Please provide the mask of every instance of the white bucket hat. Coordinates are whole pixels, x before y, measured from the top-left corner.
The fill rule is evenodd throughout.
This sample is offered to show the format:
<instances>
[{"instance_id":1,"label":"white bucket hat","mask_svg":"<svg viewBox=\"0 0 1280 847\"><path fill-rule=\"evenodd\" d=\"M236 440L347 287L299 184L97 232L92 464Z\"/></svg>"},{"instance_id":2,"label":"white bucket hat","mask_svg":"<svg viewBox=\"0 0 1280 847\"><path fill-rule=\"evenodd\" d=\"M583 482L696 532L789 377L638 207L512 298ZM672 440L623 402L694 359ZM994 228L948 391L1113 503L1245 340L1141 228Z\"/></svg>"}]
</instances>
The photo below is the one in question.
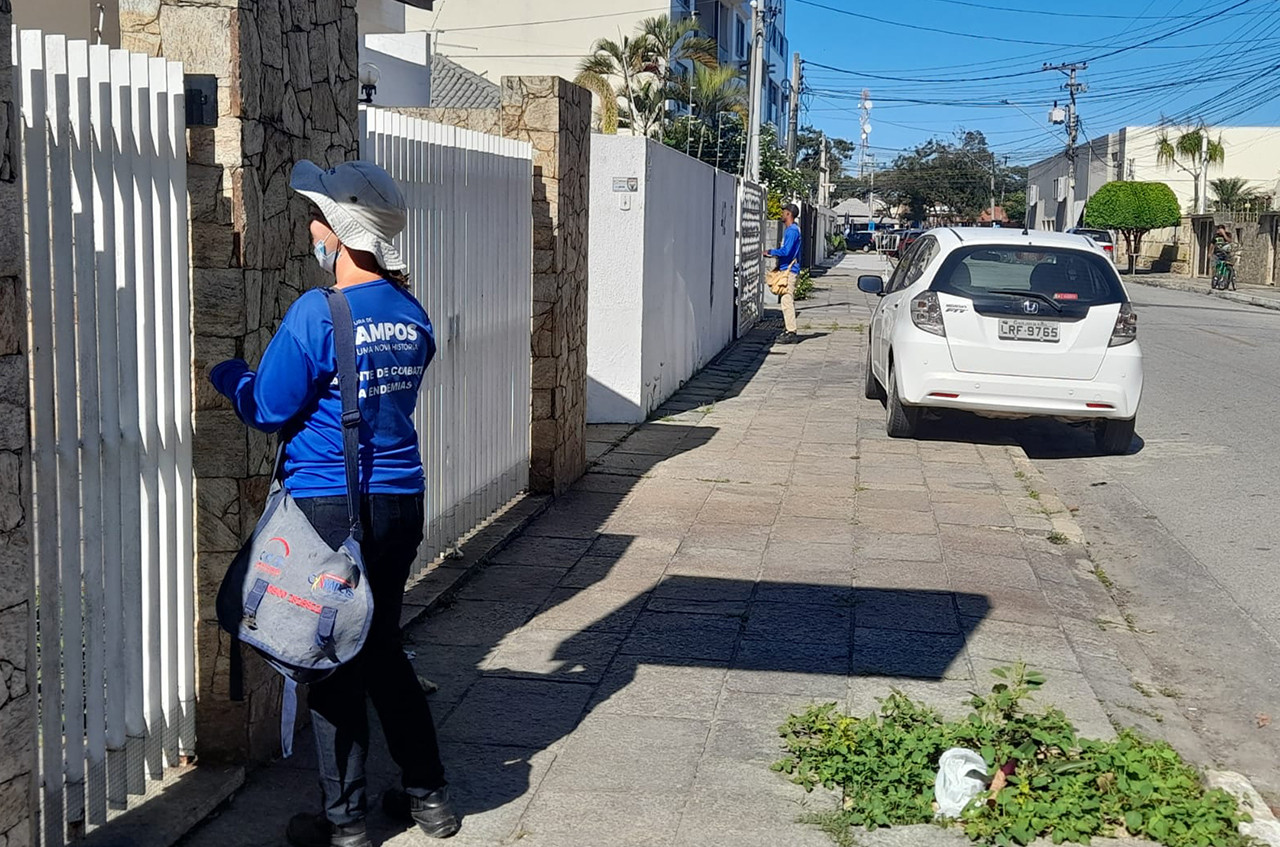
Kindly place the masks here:
<instances>
[{"instance_id":1,"label":"white bucket hat","mask_svg":"<svg viewBox=\"0 0 1280 847\"><path fill-rule=\"evenodd\" d=\"M391 241L405 228L407 217L405 201L396 181L381 167L366 161L348 161L326 170L307 160L300 160L293 166L290 187L315 203L328 224L342 244L350 249L372 253L381 267L389 271L404 271L408 267Z\"/></svg>"}]
</instances>

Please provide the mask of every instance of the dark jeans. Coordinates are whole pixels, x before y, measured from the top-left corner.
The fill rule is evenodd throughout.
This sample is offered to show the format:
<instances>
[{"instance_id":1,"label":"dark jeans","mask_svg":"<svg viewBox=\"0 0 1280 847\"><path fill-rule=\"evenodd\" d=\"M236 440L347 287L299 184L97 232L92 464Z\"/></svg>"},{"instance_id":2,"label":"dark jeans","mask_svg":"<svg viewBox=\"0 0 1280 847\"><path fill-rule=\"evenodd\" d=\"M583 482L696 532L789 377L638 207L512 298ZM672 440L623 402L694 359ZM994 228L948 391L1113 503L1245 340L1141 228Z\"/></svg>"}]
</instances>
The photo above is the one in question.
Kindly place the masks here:
<instances>
[{"instance_id":1,"label":"dark jeans","mask_svg":"<svg viewBox=\"0 0 1280 847\"><path fill-rule=\"evenodd\" d=\"M366 761L369 738L366 693L375 708L393 759L401 770L403 787L410 795L425 796L445 783L435 730L427 698L402 647L400 621L404 588L423 535L424 495L371 495L362 499L363 555L374 604L373 621L361 654L326 679L310 686L308 697L317 750L325 815L337 826L364 819L367 808ZM325 541L335 548L347 537L348 527L346 497L297 498L296 503Z\"/></svg>"}]
</instances>

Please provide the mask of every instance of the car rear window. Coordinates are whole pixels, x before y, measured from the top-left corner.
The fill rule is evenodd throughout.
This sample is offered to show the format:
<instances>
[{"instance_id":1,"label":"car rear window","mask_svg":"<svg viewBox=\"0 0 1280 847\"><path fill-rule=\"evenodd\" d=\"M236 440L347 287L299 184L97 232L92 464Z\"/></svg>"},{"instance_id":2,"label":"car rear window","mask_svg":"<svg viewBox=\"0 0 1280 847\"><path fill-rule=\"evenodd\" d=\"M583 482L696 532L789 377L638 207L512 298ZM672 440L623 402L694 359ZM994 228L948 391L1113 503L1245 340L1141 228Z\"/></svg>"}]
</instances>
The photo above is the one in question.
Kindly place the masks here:
<instances>
[{"instance_id":1,"label":"car rear window","mask_svg":"<svg viewBox=\"0 0 1280 847\"><path fill-rule=\"evenodd\" d=\"M1096 241L1104 243L1112 243L1113 240L1109 232L1102 230L1080 229L1074 229L1072 233L1086 236Z\"/></svg>"},{"instance_id":2,"label":"car rear window","mask_svg":"<svg viewBox=\"0 0 1280 847\"><path fill-rule=\"evenodd\" d=\"M1114 270L1104 257L1083 251L1019 246L982 246L957 249L949 256L940 268L931 287L935 290L975 300L1002 297L997 292L1034 292L1064 304L1095 305L1125 302L1126 297Z\"/></svg>"}]
</instances>

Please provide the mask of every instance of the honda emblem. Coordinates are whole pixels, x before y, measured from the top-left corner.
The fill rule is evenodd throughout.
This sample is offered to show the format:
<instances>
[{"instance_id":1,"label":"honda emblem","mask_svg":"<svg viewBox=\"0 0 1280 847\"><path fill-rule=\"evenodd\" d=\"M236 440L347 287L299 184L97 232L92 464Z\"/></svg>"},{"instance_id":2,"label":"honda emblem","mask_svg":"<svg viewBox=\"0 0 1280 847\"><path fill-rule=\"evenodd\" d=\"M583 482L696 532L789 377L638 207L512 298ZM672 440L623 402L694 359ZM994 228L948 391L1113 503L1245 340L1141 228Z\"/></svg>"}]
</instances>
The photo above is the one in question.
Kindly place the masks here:
<instances>
[{"instance_id":1,"label":"honda emblem","mask_svg":"<svg viewBox=\"0 0 1280 847\"><path fill-rule=\"evenodd\" d=\"M1038 303L1033 300L1024 300L1022 303L1022 309L1025 314L1037 314L1040 308Z\"/></svg>"}]
</instances>

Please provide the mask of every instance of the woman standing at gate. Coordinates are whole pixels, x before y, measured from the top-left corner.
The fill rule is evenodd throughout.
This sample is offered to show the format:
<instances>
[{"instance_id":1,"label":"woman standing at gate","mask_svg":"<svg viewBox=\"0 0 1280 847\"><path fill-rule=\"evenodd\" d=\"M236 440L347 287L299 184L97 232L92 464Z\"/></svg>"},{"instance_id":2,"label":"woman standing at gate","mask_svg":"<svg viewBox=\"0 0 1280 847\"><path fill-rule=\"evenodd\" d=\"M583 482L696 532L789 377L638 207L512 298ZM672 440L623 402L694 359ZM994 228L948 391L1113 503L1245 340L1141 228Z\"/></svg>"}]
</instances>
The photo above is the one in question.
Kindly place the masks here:
<instances>
[{"instance_id":1,"label":"woman standing at gate","mask_svg":"<svg viewBox=\"0 0 1280 847\"><path fill-rule=\"evenodd\" d=\"M406 266L391 241L406 225L405 202L393 178L375 164L355 160L327 170L303 160L292 169L291 187L314 204L308 234L316 260L349 302L355 329L360 425L359 478L363 555L374 603L373 622L360 655L309 690L309 701L319 764L324 811L291 819L286 836L295 847L368 847L366 764L368 742L366 695L377 712L392 755L402 772L403 788L384 795L384 810L398 819L415 821L429 837L451 837L460 827L450 803L428 700L401 645L400 615L403 591L424 532L424 474L413 417L423 372L437 349L429 317L407 288ZM339 390L333 325L324 291L310 290L292 305L254 372L241 359L222 362L211 371L210 380L231 401L243 422L265 432L279 431L284 448L282 483L317 531L335 550L349 532Z\"/></svg>"}]
</instances>

